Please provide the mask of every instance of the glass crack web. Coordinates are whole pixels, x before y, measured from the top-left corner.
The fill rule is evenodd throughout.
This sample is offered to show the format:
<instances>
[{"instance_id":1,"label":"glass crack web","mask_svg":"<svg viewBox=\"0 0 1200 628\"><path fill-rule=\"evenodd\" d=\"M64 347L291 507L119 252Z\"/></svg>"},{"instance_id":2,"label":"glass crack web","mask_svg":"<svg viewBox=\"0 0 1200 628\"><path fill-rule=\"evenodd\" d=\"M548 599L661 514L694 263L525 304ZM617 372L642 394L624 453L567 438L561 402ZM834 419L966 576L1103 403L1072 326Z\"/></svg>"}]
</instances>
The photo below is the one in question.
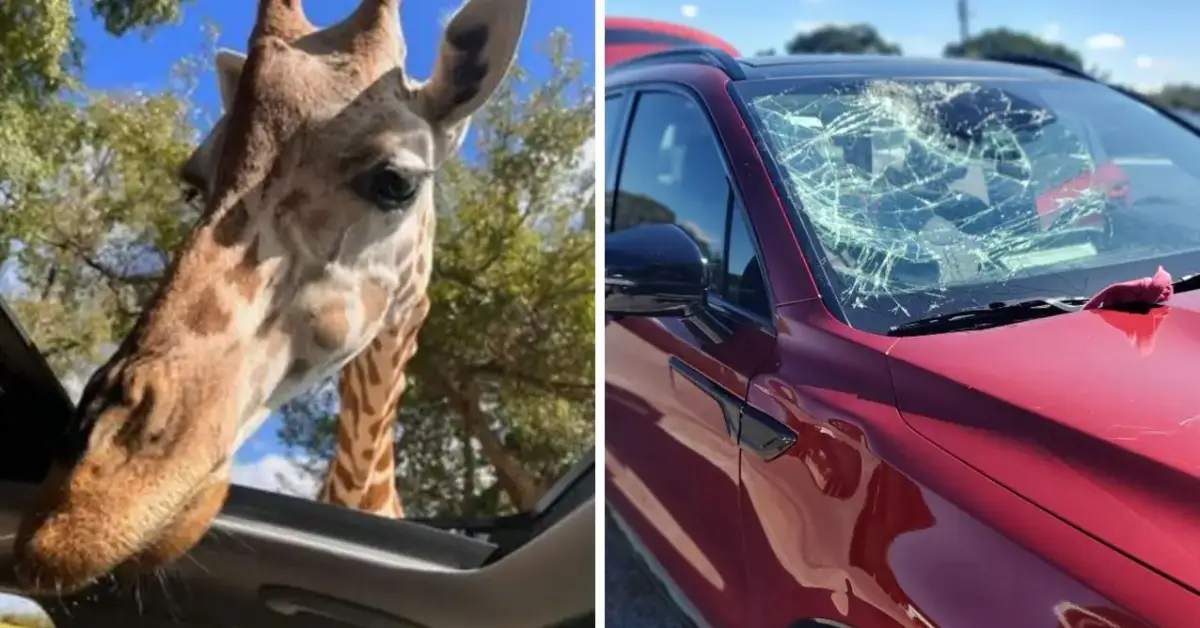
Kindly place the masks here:
<instances>
[{"instance_id":1,"label":"glass crack web","mask_svg":"<svg viewBox=\"0 0 1200 628\"><path fill-rule=\"evenodd\" d=\"M1072 259L1097 255L1088 245L1061 246L1073 232L1102 232L1106 195L1103 187L1086 183L1096 168L1090 152L1078 136L1048 110L1000 89L968 83L875 81L823 94L777 94L751 100L795 203L805 213L826 260L841 279L843 304L849 307L884 307L911 315L895 296L923 294L931 310L942 304L947 286L1000 281L1037 266L1070 264Z\"/></svg>"}]
</instances>

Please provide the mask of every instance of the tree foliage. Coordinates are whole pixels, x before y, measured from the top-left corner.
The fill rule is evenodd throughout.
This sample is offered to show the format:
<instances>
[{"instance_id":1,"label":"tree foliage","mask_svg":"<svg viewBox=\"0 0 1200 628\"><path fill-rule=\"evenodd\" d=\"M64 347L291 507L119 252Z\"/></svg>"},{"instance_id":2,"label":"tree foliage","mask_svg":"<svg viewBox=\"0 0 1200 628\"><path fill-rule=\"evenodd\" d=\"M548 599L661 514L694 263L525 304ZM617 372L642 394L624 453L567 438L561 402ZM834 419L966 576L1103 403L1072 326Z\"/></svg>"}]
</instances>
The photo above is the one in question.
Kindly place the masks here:
<instances>
[{"instance_id":1,"label":"tree foliage","mask_svg":"<svg viewBox=\"0 0 1200 628\"><path fill-rule=\"evenodd\" d=\"M418 338L421 347L409 367L410 387L401 402L398 459L401 491L409 513L427 515L478 515L531 507L553 481L560 477L590 444L594 427L594 173L580 151L594 137L593 91L581 80L585 65L569 57L569 38L560 32L551 39L547 53L556 72L548 81L532 82L518 66L475 122L477 161L450 161L437 176L438 234L431 285L432 311ZM328 385L321 392L292 404L285 416L284 440L323 460L333 448L334 394Z\"/></svg>"},{"instance_id":2,"label":"tree foliage","mask_svg":"<svg viewBox=\"0 0 1200 628\"><path fill-rule=\"evenodd\" d=\"M984 58L1002 55L1019 55L1042 58L1080 70L1084 68L1082 57L1078 52L1060 43L1050 42L1038 37L1006 28L995 28L982 31L963 42L954 42L945 46L943 56L954 58Z\"/></svg>"},{"instance_id":3,"label":"tree foliage","mask_svg":"<svg viewBox=\"0 0 1200 628\"><path fill-rule=\"evenodd\" d=\"M23 288L13 306L60 376L95 364L114 340L124 335L170 254L178 245L195 214L182 200L176 170L195 145L196 133L190 121L195 111L190 99L204 56L182 59L168 88L156 93L100 92L74 87L66 97L34 102L12 99L0 102L6 124L0 127L0 259L16 264Z\"/></svg>"},{"instance_id":4,"label":"tree foliage","mask_svg":"<svg viewBox=\"0 0 1200 628\"><path fill-rule=\"evenodd\" d=\"M74 30L76 1L71 0L3 0L0 4L0 102L17 97L29 105L54 94L60 89L74 87L82 59L83 47ZM190 0L88 0L80 4L90 7L92 14L104 22L107 30L114 35L122 35L133 29L146 29L176 21L181 15L182 4Z\"/></svg>"},{"instance_id":5,"label":"tree foliage","mask_svg":"<svg viewBox=\"0 0 1200 628\"><path fill-rule=\"evenodd\" d=\"M898 44L885 40L871 24L860 23L846 26L826 25L810 31L798 33L785 45L785 50L790 54L867 54L898 55L902 54L902 49Z\"/></svg>"},{"instance_id":6,"label":"tree foliage","mask_svg":"<svg viewBox=\"0 0 1200 628\"><path fill-rule=\"evenodd\" d=\"M1189 84L1172 84L1165 86L1151 97L1156 103L1172 108L1200 112L1200 86Z\"/></svg>"}]
</instances>

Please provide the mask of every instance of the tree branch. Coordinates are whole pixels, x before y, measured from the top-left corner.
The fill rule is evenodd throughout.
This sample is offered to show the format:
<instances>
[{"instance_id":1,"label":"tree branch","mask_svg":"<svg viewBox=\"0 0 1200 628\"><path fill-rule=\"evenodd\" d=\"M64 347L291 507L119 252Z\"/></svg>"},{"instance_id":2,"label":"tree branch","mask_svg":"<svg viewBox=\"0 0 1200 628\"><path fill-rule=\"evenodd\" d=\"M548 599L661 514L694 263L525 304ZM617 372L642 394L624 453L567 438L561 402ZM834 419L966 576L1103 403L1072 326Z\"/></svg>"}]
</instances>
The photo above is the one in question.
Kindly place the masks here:
<instances>
[{"instance_id":1,"label":"tree branch","mask_svg":"<svg viewBox=\"0 0 1200 628\"><path fill-rule=\"evenodd\" d=\"M472 366L469 373L471 377L487 375L509 379L530 386L571 401L589 401L594 395L594 384L590 382L571 381L549 377L541 377L521 370L511 365L494 360Z\"/></svg>"},{"instance_id":2,"label":"tree branch","mask_svg":"<svg viewBox=\"0 0 1200 628\"><path fill-rule=\"evenodd\" d=\"M489 426L488 415L480 408L481 393L473 383L468 382L462 387L455 386L445 375L439 375L442 391L458 411L467 429L479 441L483 455L496 470L497 481L518 510L527 512L533 509L544 492L543 488L516 457L511 454Z\"/></svg>"}]
</instances>

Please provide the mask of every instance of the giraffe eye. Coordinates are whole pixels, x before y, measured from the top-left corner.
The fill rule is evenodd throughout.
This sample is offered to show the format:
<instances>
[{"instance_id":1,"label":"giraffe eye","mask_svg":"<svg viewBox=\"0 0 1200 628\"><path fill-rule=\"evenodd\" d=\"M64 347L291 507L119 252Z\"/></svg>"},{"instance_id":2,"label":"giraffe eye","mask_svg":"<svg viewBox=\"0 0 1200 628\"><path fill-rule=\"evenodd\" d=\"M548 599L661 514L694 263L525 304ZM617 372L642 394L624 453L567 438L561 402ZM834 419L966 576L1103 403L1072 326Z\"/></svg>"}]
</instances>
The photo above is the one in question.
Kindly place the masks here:
<instances>
[{"instance_id":1,"label":"giraffe eye","mask_svg":"<svg viewBox=\"0 0 1200 628\"><path fill-rule=\"evenodd\" d=\"M356 185L358 193L384 211L393 211L406 208L411 204L420 188L423 177L400 170L388 163L367 172Z\"/></svg>"}]
</instances>

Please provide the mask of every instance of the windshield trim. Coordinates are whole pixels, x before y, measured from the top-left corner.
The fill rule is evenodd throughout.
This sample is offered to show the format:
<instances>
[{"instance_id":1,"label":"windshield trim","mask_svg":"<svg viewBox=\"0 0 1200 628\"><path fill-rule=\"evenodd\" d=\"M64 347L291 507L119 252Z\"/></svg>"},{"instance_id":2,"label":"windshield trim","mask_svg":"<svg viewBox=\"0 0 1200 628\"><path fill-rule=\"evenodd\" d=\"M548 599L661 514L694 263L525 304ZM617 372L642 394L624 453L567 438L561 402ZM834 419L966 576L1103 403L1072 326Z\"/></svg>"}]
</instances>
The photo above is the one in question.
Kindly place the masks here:
<instances>
[{"instance_id":1,"label":"windshield trim","mask_svg":"<svg viewBox=\"0 0 1200 628\"><path fill-rule=\"evenodd\" d=\"M1189 125L1177 115L1142 96L1113 86L1104 82L1052 73L1041 76L1011 76L982 73L931 73L923 71L911 73L895 72L885 74L862 72L827 73L811 75L766 78L728 82L725 88L752 136L756 149L766 168L769 177L787 211L789 220L823 304L834 318L848 327L885 337L889 328L921 317L915 314L880 325L863 324L866 317L852 316L843 303L838 291L839 280L832 269L832 262L815 236L815 230L807 213L803 211L788 185L783 169L768 144L762 121L750 104L751 99L770 91L775 86L803 87L822 83L864 80L894 80L902 82L937 81L976 81L990 83L1023 83L1028 84L1073 82L1107 88L1148 108L1182 128L1187 133L1200 137L1200 126ZM1196 266L1184 262L1173 270L1187 273L1200 271L1200 257L1193 252L1174 253L1158 261L1195 262ZM980 285L945 289L946 302L958 302L967 294L986 291L987 286L1002 286L1004 282L988 282ZM1117 269L1128 269L1133 272L1137 262L1121 261L1099 270L1109 271L1097 274L1109 276ZM1132 275L1116 280L1128 280Z\"/></svg>"}]
</instances>

